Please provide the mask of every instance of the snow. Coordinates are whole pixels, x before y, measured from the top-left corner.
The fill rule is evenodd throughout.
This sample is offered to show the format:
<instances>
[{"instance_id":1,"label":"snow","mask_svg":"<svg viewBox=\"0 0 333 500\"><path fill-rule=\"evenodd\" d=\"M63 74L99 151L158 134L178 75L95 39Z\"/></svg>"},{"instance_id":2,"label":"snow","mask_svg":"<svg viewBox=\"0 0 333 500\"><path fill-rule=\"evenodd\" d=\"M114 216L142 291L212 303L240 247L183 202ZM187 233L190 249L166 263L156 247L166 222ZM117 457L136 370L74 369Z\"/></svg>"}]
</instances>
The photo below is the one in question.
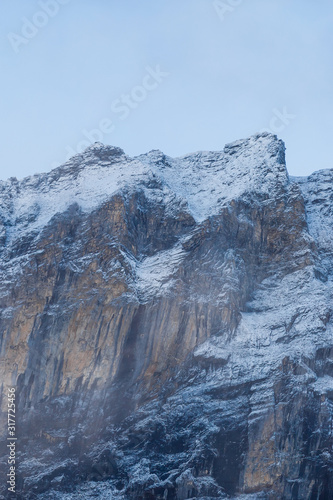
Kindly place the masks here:
<instances>
[{"instance_id":1,"label":"snow","mask_svg":"<svg viewBox=\"0 0 333 500\"><path fill-rule=\"evenodd\" d=\"M309 232L314 239L321 250L331 255L333 250L333 210L332 206L333 192L333 169L328 170L321 170L312 174L308 177L296 177L290 178L300 186L305 202Z\"/></svg>"},{"instance_id":2,"label":"snow","mask_svg":"<svg viewBox=\"0 0 333 500\"><path fill-rule=\"evenodd\" d=\"M13 179L0 183L0 220L5 221L7 230L7 244L28 233L39 232L56 214L65 212L72 204L77 203L83 212L91 212L124 188L141 186L149 196L156 197L168 207L170 199L175 196L183 200L184 205L188 204L189 211L198 222L202 221L219 210L225 204L247 192L259 192L267 197L274 196L275 192L288 182L288 176L284 163L284 144L273 135L264 133L227 145L223 152L201 152L174 159L167 157L157 150L135 158L129 158L118 149L97 144L87 149L84 153L75 156L62 166L47 174L41 174L26 178L21 181ZM161 183L160 190L148 186L152 181Z\"/></svg>"},{"instance_id":3,"label":"snow","mask_svg":"<svg viewBox=\"0 0 333 500\"><path fill-rule=\"evenodd\" d=\"M137 290L141 297L147 300L162 293L164 294L167 290L171 288L175 281L172 276L175 271L184 258L186 254L180 243L169 250L159 252L151 257L147 257L140 262L135 262L135 268L137 280Z\"/></svg>"},{"instance_id":4,"label":"snow","mask_svg":"<svg viewBox=\"0 0 333 500\"><path fill-rule=\"evenodd\" d=\"M177 195L187 200L190 212L197 222L201 222L218 211L229 202L238 198L245 193L260 192L268 197L274 196L279 188L286 185L288 181L288 176L284 162L284 144L274 136L269 134L258 134L245 140L226 145L223 152L200 152L174 159L167 157L158 151L153 151L147 155L139 156L140 160L151 167Z\"/></svg>"},{"instance_id":5,"label":"snow","mask_svg":"<svg viewBox=\"0 0 333 500\"><path fill-rule=\"evenodd\" d=\"M121 190L140 189L154 202L163 204L171 213L175 206L187 209L199 224L238 198L258 194L263 203L286 191L286 186L290 181L299 185L304 197L309 232L318 246L319 257L323 264L326 281L317 279L314 267L310 265L283 276L278 270L270 277L262 281L249 301L236 329L227 340L225 335L212 337L194 350L194 366L200 375L181 387L163 405L162 418L175 418L185 414L190 406L192 413L205 422L202 426L207 434L219 433L220 427L214 421L215 413L231 420L241 418L242 395L229 399L214 399L209 395L214 388L251 384L247 418L250 425L262 418L274 405L274 382L278 376L284 359L288 358L300 367L295 390L303 390L308 387L321 395L333 390L333 378L326 375L320 377L307 365L307 359L313 359L318 348L332 346L333 330L329 319L333 295L333 274L330 266L333 238L333 212L331 208L333 177L333 171L320 171L307 178L289 178L284 163L284 144L274 136L264 133L227 145L223 152L200 152L173 159L156 150L132 159L116 149L97 144L51 173L27 178L20 182L12 180L0 184L0 216L7 224L7 245L26 234L40 232L56 214L65 212L71 204L77 203L83 212L90 213ZM172 247L149 256L139 255L135 257L124 248L119 250L130 268L134 294L143 303L161 295L171 294L177 282L177 272L188 256L182 244L194 235L185 235ZM230 249L215 260L206 253L201 261L212 263L208 271L214 273L214 277L222 276L218 300L222 300L234 286L237 291L238 281L243 278L234 273L233 265L240 270ZM112 481L106 481L102 484L90 483L78 487L76 493L50 496L49 498L125 498L121 492L117 492ZM129 479L131 484L162 484L158 477L150 472L149 461L142 460L133 465ZM191 482L202 492L201 499L212 488L216 486L209 476L195 478L189 470L179 473L178 483ZM12 259L10 271L0 275L4 294L8 293L6 285L18 279L27 256ZM74 272L82 272L93 257L92 253L67 264ZM122 267L118 259L110 263L110 272L117 272ZM201 370L199 361L218 361ZM12 317L12 308L3 309L3 317ZM145 429L151 426L142 419L138 425ZM238 498L261 498L260 494L255 496L245 495ZM155 408L148 416L152 419L157 412ZM295 258L309 249L294 253ZM31 462L22 465L29 467L35 464Z\"/></svg>"},{"instance_id":6,"label":"snow","mask_svg":"<svg viewBox=\"0 0 333 500\"><path fill-rule=\"evenodd\" d=\"M331 377L327 375L323 376L325 377L319 377L315 382L311 384L311 386L315 391L321 393L319 394L324 394L328 391L333 392L333 377Z\"/></svg>"},{"instance_id":7,"label":"snow","mask_svg":"<svg viewBox=\"0 0 333 500\"><path fill-rule=\"evenodd\" d=\"M7 244L26 233L39 232L55 214L63 212L73 203L77 203L83 212L91 212L120 190L132 188L144 190L147 197L170 208L175 200L180 200L199 223L215 213L232 200L250 193L260 193L263 199L273 197L286 187L289 181L284 161L284 144L271 134L264 133L226 145L223 152L200 152L173 159L166 156L161 151L153 151L133 159L129 158L119 149L97 144L89 148L81 155L77 155L63 166L49 173L29 177L20 182L12 179L1 184L0 215L12 224L7 227ZM304 270L286 276L282 281L263 282L251 304L252 313L242 313L242 318L234 337L227 346L217 338L208 341L197 349L196 356L229 360L226 368L250 378L260 377L273 364L277 366L288 352L293 352L295 345L301 340L301 351L310 353L326 330L321 319L329 310L329 302L332 297L331 281L326 285L314 278L312 270ZM122 253L132 268L134 288L139 300L147 301L154 297L170 292L176 281L176 273L187 254L179 241L174 247L144 258ZM310 233L324 250L332 252L333 232L333 212L331 208L333 170L317 172L308 178L291 178L300 186L306 202L307 218ZM10 279L22 271L22 259L11 260L12 265ZM78 273L84 263L84 257L82 262L69 263ZM289 344L285 342L286 326L292 323L292 329L288 332ZM298 303L293 302L294 290L298 290ZM304 331L308 332L304 339Z\"/></svg>"},{"instance_id":8,"label":"snow","mask_svg":"<svg viewBox=\"0 0 333 500\"><path fill-rule=\"evenodd\" d=\"M281 365L283 359L288 356L301 364L304 357L311 358L319 347L332 344L332 325L323 323L325 316L329 312L333 294L333 282L324 283L313 278L313 272L311 268L286 275L282 280L276 277L265 280L262 284L262 289L257 291L250 305L253 312L243 312L240 322L230 342L226 343L224 337L211 338L197 348L194 353L196 357L214 358L218 360L228 360L227 364L220 369L214 372L210 383L214 384L221 380L234 380L236 384L263 379L267 377ZM308 373L307 378L314 378L314 374L307 366L303 365ZM297 301L295 301L295 289L297 289Z\"/></svg>"},{"instance_id":9,"label":"snow","mask_svg":"<svg viewBox=\"0 0 333 500\"><path fill-rule=\"evenodd\" d=\"M88 164L73 176L71 170L66 170L56 181L52 181L51 174L35 176L25 179L17 185L12 185L10 190L14 199L11 214L11 226L8 230L7 240L11 241L28 232L39 231L49 222L54 215L65 212L72 204L77 203L83 212L91 212L117 192L128 185L129 181L138 185L143 179L149 178L149 171L142 163L135 161L126 161L126 170L123 169L123 161L102 166L97 163L92 165Z\"/></svg>"}]
</instances>

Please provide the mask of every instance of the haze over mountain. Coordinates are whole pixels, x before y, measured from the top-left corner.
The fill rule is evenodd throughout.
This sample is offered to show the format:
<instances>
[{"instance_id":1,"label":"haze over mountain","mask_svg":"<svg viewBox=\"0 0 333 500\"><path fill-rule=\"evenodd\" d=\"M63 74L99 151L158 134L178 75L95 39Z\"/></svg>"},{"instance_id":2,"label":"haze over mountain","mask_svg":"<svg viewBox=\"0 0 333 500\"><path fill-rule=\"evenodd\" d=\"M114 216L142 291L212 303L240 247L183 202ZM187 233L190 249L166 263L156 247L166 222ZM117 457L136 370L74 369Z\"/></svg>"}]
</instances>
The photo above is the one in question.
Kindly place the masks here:
<instances>
[{"instance_id":1,"label":"haze over mountain","mask_svg":"<svg viewBox=\"0 0 333 500\"><path fill-rule=\"evenodd\" d=\"M333 359L332 315L333 228L333 170L321 170L306 178L290 178L285 166L285 144L274 135L263 133L226 145L223 151L196 153L173 159L156 150L132 159L120 149L97 143L50 173L0 182L0 234L1 430L5 429L7 386L17 386L18 456L18 497L23 499L86 499L91 498L140 499L234 498L295 499L327 499L333 497L332 465ZM1 485L6 485L6 447L1 448Z\"/></svg>"}]
</instances>

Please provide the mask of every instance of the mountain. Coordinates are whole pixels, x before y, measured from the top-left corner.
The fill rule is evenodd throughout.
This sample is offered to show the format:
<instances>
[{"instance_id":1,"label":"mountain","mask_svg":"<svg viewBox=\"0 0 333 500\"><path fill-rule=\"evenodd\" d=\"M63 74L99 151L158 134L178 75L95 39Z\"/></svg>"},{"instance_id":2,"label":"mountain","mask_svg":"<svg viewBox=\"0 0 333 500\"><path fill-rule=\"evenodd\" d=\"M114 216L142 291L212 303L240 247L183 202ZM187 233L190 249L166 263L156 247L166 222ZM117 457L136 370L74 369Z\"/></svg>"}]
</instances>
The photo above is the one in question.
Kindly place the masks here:
<instances>
[{"instance_id":1,"label":"mountain","mask_svg":"<svg viewBox=\"0 0 333 500\"><path fill-rule=\"evenodd\" d=\"M173 159L156 150L131 159L121 149L97 143L50 173L0 182L0 224L1 458L0 465L3 498L13 498L7 490L7 388L16 387L17 456L16 461L16 499L71 499L106 498L125 500L241 498L246 499L333 499L333 347L332 324L333 239L333 170L318 171L307 178L289 178L285 163L285 144L274 135L263 133L229 144L220 152L200 152Z\"/></svg>"}]
</instances>

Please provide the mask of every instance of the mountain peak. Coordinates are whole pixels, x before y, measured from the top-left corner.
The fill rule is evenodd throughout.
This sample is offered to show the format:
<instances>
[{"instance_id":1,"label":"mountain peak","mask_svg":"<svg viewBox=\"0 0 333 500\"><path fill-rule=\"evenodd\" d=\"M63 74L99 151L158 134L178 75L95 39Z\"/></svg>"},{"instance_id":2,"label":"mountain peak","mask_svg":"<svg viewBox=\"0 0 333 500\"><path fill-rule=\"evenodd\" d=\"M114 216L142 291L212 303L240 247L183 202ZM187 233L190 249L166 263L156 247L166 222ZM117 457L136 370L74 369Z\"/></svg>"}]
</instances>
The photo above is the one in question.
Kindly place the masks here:
<instances>
[{"instance_id":1,"label":"mountain peak","mask_svg":"<svg viewBox=\"0 0 333 500\"><path fill-rule=\"evenodd\" d=\"M102 155L117 156L121 156L125 155L125 152L120 148L115 146L109 145L104 145L103 143L99 142L95 142L89 146L81 153L83 156L92 153L97 155L98 156L102 153L104 154Z\"/></svg>"},{"instance_id":2,"label":"mountain peak","mask_svg":"<svg viewBox=\"0 0 333 500\"><path fill-rule=\"evenodd\" d=\"M176 158L169 157L159 150L154 150L149 153L132 158L125 155L124 151L120 148L96 142L81 153L74 156L63 165L46 174L40 174L17 181L3 184L0 202L3 207L11 206L10 215L13 236L43 228L56 213L64 213L72 203L77 203L84 212L91 212L112 196L116 192L126 188L137 190L144 184L149 185L153 177L159 180L159 185L163 187L161 193L164 197L171 192L186 204L191 215L199 222L216 213L224 206L247 193L258 193L261 199L266 199L281 191L289 181L284 154L285 148L284 143L273 134L262 133L226 145L223 151L203 151ZM3 208L2 218L8 220L8 210ZM154 197L153 183L147 193ZM26 224L26 219L32 222Z\"/></svg>"},{"instance_id":3,"label":"mountain peak","mask_svg":"<svg viewBox=\"0 0 333 500\"><path fill-rule=\"evenodd\" d=\"M324 172L293 182L288 177L284 156L285 144L272 134L262 133L226 145L223 151L202 151L174 159L157 150L131 159L119 149L97 143L50 173L0 184L0 289L1 350L0 425L5 443L8 417L8 387L17 387L18 436L20 444L17 483L23 490L21 498L94 498L138 499L228 498L249 493L251 498L333 498L333 485L328 472L333 470L332 443L333 406L332 347L333 243L332 172ZM8 470L0 466L0 497L5 492ZM8 452L2 451L0 464L7 464Z\"/></svg>"}]
</instances>

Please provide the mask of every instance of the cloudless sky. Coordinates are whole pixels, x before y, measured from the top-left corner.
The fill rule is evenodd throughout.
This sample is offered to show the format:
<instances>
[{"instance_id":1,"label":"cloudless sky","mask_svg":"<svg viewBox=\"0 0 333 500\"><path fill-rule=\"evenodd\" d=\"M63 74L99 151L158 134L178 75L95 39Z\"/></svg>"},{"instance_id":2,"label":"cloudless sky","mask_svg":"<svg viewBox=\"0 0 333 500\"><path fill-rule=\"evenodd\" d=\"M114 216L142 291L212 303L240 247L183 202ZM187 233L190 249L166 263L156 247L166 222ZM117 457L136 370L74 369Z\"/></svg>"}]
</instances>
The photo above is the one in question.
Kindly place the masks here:
<instances>
[{"instance_id":1,"label":"cloudless sky","mask_svg":"<svg viewBox=\"0 0 333 500\"><path fill-rule=\"evenodd\" d=\"M0 31L1 79L0 178L22 177L39 172L45 172L64 162L68 155L83 148L88 137L123 148L128 155L137 155L157 148L172 157L199 150L222 150L225 144L265 129L271 130L286 142L288 171L294 175L306 175L322 168L333 168L331 149L333 106L333 1L326 0L220 0L110 0L3 0L1 4ZM163 75L154 80L149 74L159 68Z\"/></svg>"}]
</instances>

